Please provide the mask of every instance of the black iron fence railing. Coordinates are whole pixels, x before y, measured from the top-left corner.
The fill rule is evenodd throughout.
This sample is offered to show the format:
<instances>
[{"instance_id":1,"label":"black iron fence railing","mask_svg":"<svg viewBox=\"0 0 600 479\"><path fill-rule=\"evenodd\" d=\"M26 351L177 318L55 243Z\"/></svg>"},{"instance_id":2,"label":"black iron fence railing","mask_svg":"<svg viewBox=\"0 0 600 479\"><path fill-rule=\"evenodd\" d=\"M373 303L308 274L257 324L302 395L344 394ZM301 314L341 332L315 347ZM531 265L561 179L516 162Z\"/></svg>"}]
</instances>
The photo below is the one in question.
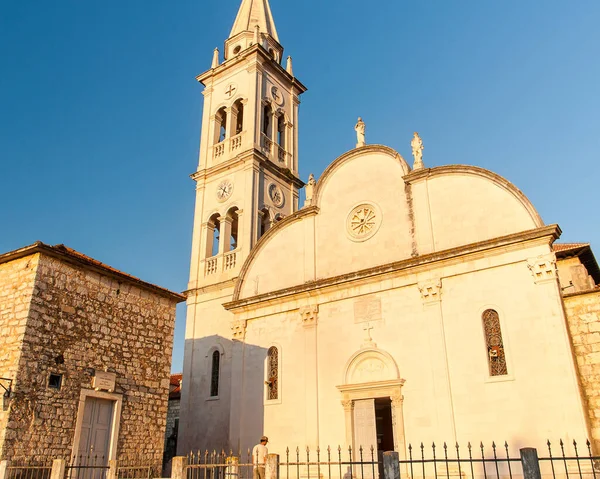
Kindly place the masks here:
<instances>
[{"instance_id":1,"label":"black iron fence railing","mask_svg":"<svg viewBox=\"0 0 600 479\"><path fill-rule=\"evenodd\" d=\"M567 446L562 440L555 445L547 441L545 450L541 451L532 448L512 449L506 441L501 445L480 443L476 445L469 443L465 446L432 443L429 447L422 443L416 446L408 445L405 458L396 453L385 453L373 447L343 448L287 448L284 454L269 458L264 475L262 471L257 472L253 464L251 451L241 452L209 451L190 453L185 459L185 479L438 479L600 479L600 456L594 456L589 440L581 448L575 440Z\"/></svg>"}]
</instances>

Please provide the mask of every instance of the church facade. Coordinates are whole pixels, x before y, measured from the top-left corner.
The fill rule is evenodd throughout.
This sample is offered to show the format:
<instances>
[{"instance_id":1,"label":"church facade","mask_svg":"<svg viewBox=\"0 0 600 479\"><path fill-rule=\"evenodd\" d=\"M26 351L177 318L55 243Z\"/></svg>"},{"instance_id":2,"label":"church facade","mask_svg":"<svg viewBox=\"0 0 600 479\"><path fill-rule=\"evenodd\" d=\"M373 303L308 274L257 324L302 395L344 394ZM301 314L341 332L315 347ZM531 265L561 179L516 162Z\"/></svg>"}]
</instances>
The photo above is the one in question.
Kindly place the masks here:
<instances>
[{"instance_id":1,"label":"church facade","mask_svg":"<svg viewBox=\"0 0 600 479\"><path fill-rule=\"evenodd\" d=\"M507 180L481 167L459 165L425 168L422 157L422 142L416 133L412 143L415 160L412 166L390 147L365 144L363 120L356 124L357 147L333 161L317 181L311 176L306 185L298 176L298 107L305 88L294 75L290 57L286 62L267 0L243 0L221 62L216 50L211 69L197 78L205 86L202 134L198 170L193 176L197 186L187 320L178 453L183 454L194 448L250 448L263 433L270 437L270 451L283 453L286 446L373 446L380 450L396 450L405 458L408 443L430 442L509 441L513 446L543 447L548 438L578 441L600 436L600 431L591 427L594 407L590 400L580 363L571 337L573 321L567 318L554 243L561 233L558 225L546 225L526 196ZM566 264L562 276L576 278L581 288L593 290L600 280L593 255L589 263ZM298 190L305 186L306 201L300 208ZM593 330L582 332L588 342Z\"/></svg>"}]
</instances>

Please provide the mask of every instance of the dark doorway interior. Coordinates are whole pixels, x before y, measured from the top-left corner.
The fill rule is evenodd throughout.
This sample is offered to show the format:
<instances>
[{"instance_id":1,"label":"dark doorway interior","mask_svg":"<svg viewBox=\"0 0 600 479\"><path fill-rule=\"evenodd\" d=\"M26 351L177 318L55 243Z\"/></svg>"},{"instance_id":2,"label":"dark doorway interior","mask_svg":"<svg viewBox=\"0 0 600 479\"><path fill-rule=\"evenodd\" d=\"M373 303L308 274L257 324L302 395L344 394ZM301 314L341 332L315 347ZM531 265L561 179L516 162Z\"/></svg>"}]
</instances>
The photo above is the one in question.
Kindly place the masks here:
<instances>
[{"instance_id":1,"label":"dark doorway interior","mask_svg":"<svg viewBox=\"0 0 600 479\"><path fill-rule=\"evenodd\" d=\"M376 432L377 438L377 455L379 466L379 478L383 477L383 451L394 451L394 444L392 418L391 399L389 398L375 398Z\"/></svg>"}]
</instances>

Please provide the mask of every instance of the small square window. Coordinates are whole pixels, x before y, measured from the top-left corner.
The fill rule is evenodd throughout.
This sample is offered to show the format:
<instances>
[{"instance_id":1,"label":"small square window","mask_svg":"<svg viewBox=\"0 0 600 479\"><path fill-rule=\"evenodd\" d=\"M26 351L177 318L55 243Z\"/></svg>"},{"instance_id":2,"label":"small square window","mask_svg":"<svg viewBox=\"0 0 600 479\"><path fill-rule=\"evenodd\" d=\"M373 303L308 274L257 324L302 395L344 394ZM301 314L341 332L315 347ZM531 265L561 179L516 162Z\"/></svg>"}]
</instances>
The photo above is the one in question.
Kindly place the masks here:
<instances>
[{"instance_id":1,"label":"small square window","mask_svg":"<svg viewBox=\"0 0 600 479\"><path fill-rule=\"evenodd\" d=\"M62 383L62 376L61 374L51 373L49 377L48 384L48 388L59 390L61 389Z\"/></svg>"}]
</instances>

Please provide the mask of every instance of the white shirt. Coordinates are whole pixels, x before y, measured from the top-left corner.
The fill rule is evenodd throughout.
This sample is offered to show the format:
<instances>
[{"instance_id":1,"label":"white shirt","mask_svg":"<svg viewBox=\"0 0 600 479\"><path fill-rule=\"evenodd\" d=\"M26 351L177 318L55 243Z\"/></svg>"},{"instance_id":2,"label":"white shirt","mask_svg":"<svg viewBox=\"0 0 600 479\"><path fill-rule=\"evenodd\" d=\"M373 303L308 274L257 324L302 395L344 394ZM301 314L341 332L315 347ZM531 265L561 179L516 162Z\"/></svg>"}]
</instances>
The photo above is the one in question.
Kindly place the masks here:
<instances>
[{"instance_id":1,"label":"white shirt","mask_svg":"<svg viewBox=\"0 0 600 479\"><path fill-rule=\"evenodd\" d=\"M258 464L259 466L265 466L268 453L268 450L266 446L261 444L257 444L253 449L252 454L252 462L256 468Z\"/></svg>"}]
</instances>

